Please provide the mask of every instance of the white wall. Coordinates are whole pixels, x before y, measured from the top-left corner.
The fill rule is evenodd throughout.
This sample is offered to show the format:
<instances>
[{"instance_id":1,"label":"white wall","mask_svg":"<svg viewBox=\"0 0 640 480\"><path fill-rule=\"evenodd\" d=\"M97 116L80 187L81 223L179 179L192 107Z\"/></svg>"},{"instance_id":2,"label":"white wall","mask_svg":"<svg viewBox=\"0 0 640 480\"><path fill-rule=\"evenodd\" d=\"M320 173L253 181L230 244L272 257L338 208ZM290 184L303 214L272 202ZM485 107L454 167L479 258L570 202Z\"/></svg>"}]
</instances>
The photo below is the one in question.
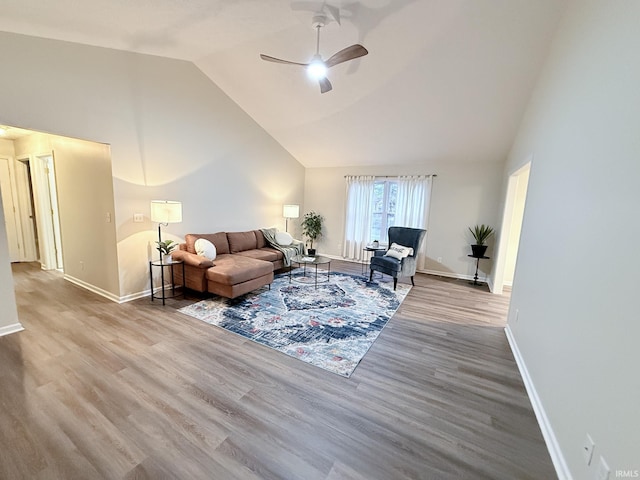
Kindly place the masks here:
<instances>
[{"instance_id":1,"label":"white wall","mask_svg":"<svg viewBox=\"0 0 640 480\"><path fill-rule=\"evenodd\" d=\"M570 3L513 148L506 170L509 175L534 153L511 305L509 326L559 446L559 456L574 479L594 478L600 455L606 459L614 479L616 470L640 470L640 383L638 369L640 365L638 297L638 256L640 188L640 63L637 56L640 49L640 2L633 0L602 1L577 0ZM581 454L585 434L590 433L596 444L593 465L587 468Z\"/></svg>"},{"instance_id":2,"label":"white wall","mask_svg":"<svg viewBox=\"0 0 640 480\"><path fill-rule=\"evenodd\" d=\"M157 235L157 226L149 221L149 203L153 198L183 201L183 222L163 229L168 238L181 239L186 233L246 229L274 225L284 228L281 203L303 203L304 168L191 63L163 58L4 33L0 33L0 62L20 74L0 76L0 89L13 93L0 99L1 123L109 144L111 148L120 294L123 299L148 289L148 260L155 252L153 242ZM133 213L144 213L145 223L133 223Z\"/></svg>"},{"instance_id":3,"label":"white wall","mask_svg":"<svg viewBox=\"0 0 640 480\"><path fill-rule=\"evenodd\" d=\"M11 271L10 262L9 250L2 199L0 194L0 335L4 332L13 331L18 321L14 291L14 285ZM14 147L12 141L0 138L0 156L7 158L14 158Z\"/></svg>"},{"instance_id":4,"label":"white wall","mask_svg":"<svg viewBox=\"0 0 640 480\"><path fill-rule=\"evenodd\" d=\"M18 319L14 289L14 284L10 265L9 250L7 239L7 235L2 204L2 198L0 195L0 336L4 334L9 333L21 328Z\"/></svg>"},{"instance_id":5,"label":"white wall","mask_svg":"<svg viewBox=\"0 0 640 480\"><path fill-rule=\"evenodd\" d=\"M314 209L326 218L323 235L318 245L318 250L329 255L341 256L344 231L344 216L346 193L345 175L374 175L437 174L433 181L429 224L427 230L427 271L453 276L471 277L475 271L475 262L469 257L472 240L468 227L480 223L496 226L499 216L498 208L504 163L500 162L484 164L473 163L453 165L447 162L425 162L419 165L331 168L309 168L306 173L304 213ZM482 261L480 267L483 272L489 272L493 261ZM491 257L493 244L491 238L487 255ZM437 257L442 257L442 263L437 263Z\"/></svg>"}]
</instances>

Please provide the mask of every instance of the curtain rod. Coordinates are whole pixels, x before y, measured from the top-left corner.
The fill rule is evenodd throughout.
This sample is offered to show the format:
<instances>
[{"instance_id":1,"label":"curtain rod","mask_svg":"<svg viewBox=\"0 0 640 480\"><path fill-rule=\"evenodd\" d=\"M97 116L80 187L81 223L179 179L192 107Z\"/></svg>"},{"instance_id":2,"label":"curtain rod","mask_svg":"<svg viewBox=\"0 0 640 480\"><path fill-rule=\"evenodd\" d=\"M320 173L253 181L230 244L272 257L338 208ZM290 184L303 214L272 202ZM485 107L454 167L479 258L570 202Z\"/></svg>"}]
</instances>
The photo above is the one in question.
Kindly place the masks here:
<instances>
[{"instance_id":1,"label":"curtain rod","mask_svg":"<svg viewBox=\"0 0 640 480\"><path fill-rule=\"evenodd\" d=\"M437 177L437 174L414 174L410 175L381 175L383 176L377 175L344 175L344 179L345 178L353 176L372 176L376 178L396 178L406 176L422 176L433 177Z\"/></svg>"}]
</instances>

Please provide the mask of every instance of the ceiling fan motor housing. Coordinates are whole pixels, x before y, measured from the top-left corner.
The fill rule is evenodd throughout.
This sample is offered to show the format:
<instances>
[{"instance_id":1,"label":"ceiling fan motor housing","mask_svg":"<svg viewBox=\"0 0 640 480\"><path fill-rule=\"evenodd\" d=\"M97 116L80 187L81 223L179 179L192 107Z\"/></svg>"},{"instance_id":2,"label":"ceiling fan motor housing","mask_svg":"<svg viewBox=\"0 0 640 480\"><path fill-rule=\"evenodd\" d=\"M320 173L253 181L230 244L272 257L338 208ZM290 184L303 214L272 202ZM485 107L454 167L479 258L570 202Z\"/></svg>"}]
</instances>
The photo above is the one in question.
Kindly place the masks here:
<instances>
[{"instance_id":1,"label":"ceiling fan motor housing","mask_svg":"<svg viewBox=\"0 0 640 480\"><path fill-rule=\"evenodd\" d=\"M326 16L322 14L318 14L313 16L312 23L313 28L317 28L324 27L326 24Z\"/></svg>"}]
</instances>

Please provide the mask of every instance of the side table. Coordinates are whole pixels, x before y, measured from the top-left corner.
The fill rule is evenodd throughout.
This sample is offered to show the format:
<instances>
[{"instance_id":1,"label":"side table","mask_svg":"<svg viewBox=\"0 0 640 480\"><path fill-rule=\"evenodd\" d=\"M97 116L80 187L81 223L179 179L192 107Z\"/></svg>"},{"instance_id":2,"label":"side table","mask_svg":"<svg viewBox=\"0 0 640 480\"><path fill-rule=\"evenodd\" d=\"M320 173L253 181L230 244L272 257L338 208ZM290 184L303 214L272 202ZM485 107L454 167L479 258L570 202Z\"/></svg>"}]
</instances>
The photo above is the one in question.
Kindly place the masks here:
<instances>
[{"instance_id":1,"label":"side table","mask_svg":"<svg viewBox=\"0 0 640 480\"><path fill-rule=\"evenodd\" d=\"M374 252L388 250L384 247L375 247L368 245L363 248L364 254L364 258L362 263L361 272L362 276L367 276L367 272L365 270L365 266L370 264L371 257L374 255ZM374 276L377 275L383 276L378 272L374 272Z\"/></svg>"},{"instance_id":2,"label":"side table","mask_svg":"<svg viewBox=\"0 0 640 480\"><path fill-rule=\"evenodd\" d=\"M157 298L162 298L162 305L165 305L165 300L169 298L173 298L181 296L184 298L185 290L185 271L184 262L181 260L171 260L169 263L161 260L149 261L151 297L152 301ZM153 271L154 267L160 268L161 278L161 285L159 289L162 295L158 295L155 290L153 284ZM182 285L178 285L180 292L176 293L176 286L173 281L174 277L174 267L179 265L182 269ZM165 283L165 267L169 267L170 271L171 287L171 295L168 295L166 291L168 287Z\"/></svg>"},{"instance_id":3,"label":"side table","mask_svg":"<svg viewBox=\"0 0 640 480\"><path fill-rule=\"evenodd\" d=\"M477 282L478 278L479 259L490 259L490 257L484 256L475 256L471 254L467 256L476 259L476 269L474 278L473 285L480 285L482 284Z\"/></svg>"}]
</instances>

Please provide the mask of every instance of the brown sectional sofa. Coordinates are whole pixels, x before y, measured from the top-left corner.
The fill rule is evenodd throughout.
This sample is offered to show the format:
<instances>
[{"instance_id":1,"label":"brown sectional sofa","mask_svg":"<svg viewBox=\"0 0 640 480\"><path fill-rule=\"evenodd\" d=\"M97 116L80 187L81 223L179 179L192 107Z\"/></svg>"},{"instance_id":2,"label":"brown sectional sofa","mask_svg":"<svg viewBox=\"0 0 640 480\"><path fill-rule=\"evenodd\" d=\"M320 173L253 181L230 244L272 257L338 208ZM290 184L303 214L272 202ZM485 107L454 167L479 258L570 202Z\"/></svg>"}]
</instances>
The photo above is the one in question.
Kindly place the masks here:
<instances>
[{"instance_id":1,"label":"brown sectional sofa","mask_svg":"<svg viewBox=\"0 0 640 480\"><path fill-rule=\"evenodd\" d=\"M274 271L284 267L284 253L269 246L260 230L252 230L244 232L220 232L212 234L186 234L185 243L179 244L179 249L171 253L174 260L182 260L185 265L185 286L192 290L211 293L230 298L234 298L273 282ZM217 253L216 258L212 261L196 254L195 241L200 238L205 238L215 245ZM182 269L174 269L174 282L182 285Z\"/></svg>"}]
</instances>

